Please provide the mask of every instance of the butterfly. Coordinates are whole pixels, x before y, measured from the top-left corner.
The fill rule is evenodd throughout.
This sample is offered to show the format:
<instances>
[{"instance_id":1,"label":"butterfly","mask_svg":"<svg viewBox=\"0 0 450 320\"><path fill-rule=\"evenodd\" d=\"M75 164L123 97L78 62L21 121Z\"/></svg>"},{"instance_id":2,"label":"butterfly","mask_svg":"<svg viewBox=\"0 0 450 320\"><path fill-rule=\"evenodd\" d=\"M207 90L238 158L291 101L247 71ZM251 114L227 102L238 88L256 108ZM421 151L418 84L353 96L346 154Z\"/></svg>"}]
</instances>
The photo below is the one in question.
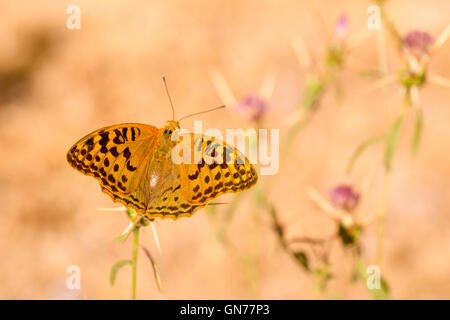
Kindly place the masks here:
<instances>
[{"instance_id":1,"label":"butterfly","mask_svg":"<svg viewBox=\"0 0 450 320\"><path fill-rule=\"evenodd\" d=\"M198 210L206 206L212 200L225 193L236 193L249 189L257 183L258 175L255 168L244 155L235 148L213 137L193 133L181 134L179 121L171 120L161 129L146 124L132 123L113 125L99 129L89 134L74 144L67 153L67 161L71 166L85 175L94 177L99 183L103 192L110 196L114 202L118 202L151 219L156 217L177 219L181 217L190 217ZM187 161L174 161L174 154L178 156Z\"/></svg>"}]
</instances>

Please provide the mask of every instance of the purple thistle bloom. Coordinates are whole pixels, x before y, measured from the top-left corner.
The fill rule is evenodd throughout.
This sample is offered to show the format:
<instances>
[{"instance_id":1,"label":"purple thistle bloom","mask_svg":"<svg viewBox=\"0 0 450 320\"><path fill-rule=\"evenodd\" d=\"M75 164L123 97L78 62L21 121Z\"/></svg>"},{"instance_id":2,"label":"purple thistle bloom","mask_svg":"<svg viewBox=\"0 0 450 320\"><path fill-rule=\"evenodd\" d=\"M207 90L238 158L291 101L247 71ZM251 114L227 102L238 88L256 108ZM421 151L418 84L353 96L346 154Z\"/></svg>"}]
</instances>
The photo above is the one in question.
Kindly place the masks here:
<instances>
[{"instance_id":1,"label":"purple thistle bloom","mask_svg":"<svg viewBox=\"0 0 450 320\"><path fill-rule=\"evenodd\" d=\"M256 121L260 119L265 113L267 109L267 103L258 96L256 95L247 95L246 97L237 103L236 108L237 112L241 114L242 116L251 120L255 120Z\"/></svg>"},{"instance_id":2,"label":"purple thistle bloom","mask_svg":"<svg viewBox=\"0 0 450 320\"><path fill-rule=\"evenodd\" d=\"M418 58L420 58L429 53L429 47L433 42L433 38L429 33L415 30L409 32L405 35L403 39L403 43L406 49L413 55Z\"/></svg>"},{"instance_id":3,"label":"purple thistle bloom","mask_svg":"<svg viewBox=\"0 0 450 320\"><path fill-rule=\"evenodd\" d=\"M350 185L338 185L338 186L330 190L329 195L329 199L333 206L339 209L344 210L350 212L356 207L359 201L360 194L354 190Z\"/></svg>"},{"instance_id":4,"label":"purple thistle bloom","mask_svg":"<svg viewBox=\"0 0 450 320\"><path fill-rule=\"evenodd\" d=\"M341 14L339 17L335 27L335 36L340 39L342 39L346 37L348 33L349 26L348 19L346 14Z\"/></svg>"}]
</instances>

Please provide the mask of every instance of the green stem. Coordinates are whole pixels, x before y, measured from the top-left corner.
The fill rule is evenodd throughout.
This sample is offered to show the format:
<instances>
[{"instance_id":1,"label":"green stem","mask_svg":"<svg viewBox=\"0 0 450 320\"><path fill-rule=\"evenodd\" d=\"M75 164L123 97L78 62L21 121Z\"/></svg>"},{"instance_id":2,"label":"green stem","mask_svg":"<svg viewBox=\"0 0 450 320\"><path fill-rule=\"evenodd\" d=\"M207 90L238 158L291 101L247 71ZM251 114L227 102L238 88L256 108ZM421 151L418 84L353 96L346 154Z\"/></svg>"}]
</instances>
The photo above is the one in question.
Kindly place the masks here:
<instances>
[{"instance_id":1,"label":"green stem","mask_svg":"<svg viewBox=\"0 0 450 320\"><path fill-rule=\"evenodd\" d=\"M264 197L262 181L257 185L256 184L254 194L253 213L253 224L250 237L251 244L251 263L249 267L250 268L251 276L250 283L251 281L251 289L252 299L258 299L259 295L259 275L260 249L260 225L261 221L260 212L262 208L262 200Z\"/></svg>"},{"instance_id":2,"label":"green stem","mask_svg":"<svg viewBox=\"0 0 450 320\"><path fill-rule=\"evenodd\" d=\"M390 170L385 170L385 178L381 203L380 211L377 218L376 235L375 264L379 266L381 265L383 245L383 240L385 225L385 220L387 211L390 180ZM379 33L377 44L379 59L379 65L378 67L380 72L384 77L388 73L387 54L386 40L383 33ZM387 26L390 33L398 42L400 38L396 28L389 18L381 2L377 1L381 9L381 16L384 22ZM391 126L392 119L391 110L391 99L385 87L383 91L386 101L386 116L388 128ZM387 143L389 143L389 137L387 137ZM363 262L362 261L359 256L359 262Z\"/></svg>"},{"instance_id":3,"label":"green stem","mask_svg":"<svg viewBox=\"0 0 450 320\"><path fill-rule=\"evenodd\" d=\"M139 227L136 227L133 232L133 241L132 262L132 300L136 300L136 273L137 259L139 244L138 240L139 238Z\"/></svg>"},{"instance_id":4,"label":"green stem","mask_svg":"<svg viewBox=\"0 0 450 320\"><path fill-rule=\"evenodd\" d=\"M399 31L398 30L389 16L383 4L379 1L377 1L380 8L380 12L382 21L384 22L387 27L387 29L391 35L395 40L400 48L403 46L403 41Z\"/></svg>"},{"instance_id":5,"label":"green stem","mask_svg":"<svg viewBox=\"0 0 450 320\"><path fill-rule=\"evenodd\" d=\"M383 241L385 225L385 221L387 209L390 181L390 171L385 171L385 180L383 190L383 196L382 203L379 216L378 216L376 236L376 248L375 265L381 266L382 255L383 245Z\"/></svg>"}]
</instances>

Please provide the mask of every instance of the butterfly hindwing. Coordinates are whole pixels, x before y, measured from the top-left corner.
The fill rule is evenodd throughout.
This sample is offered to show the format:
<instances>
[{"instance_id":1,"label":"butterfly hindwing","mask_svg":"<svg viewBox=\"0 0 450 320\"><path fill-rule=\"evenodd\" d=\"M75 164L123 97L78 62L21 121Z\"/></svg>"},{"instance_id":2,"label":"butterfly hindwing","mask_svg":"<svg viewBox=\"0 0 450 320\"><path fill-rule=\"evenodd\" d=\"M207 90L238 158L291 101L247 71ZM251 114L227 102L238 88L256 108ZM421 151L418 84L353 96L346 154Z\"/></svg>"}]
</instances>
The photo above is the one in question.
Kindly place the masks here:
<instances>
[{"instance_id":1,"label":"butterfly hindwing","mask_svg":"<svg viewBox=\"0 0 450 320\"><path fill-rule=\"evenodd\" d=\"M181 193L180 177L179 168L173 164L168 157L163 165L164 170L157 170L153 164L154 158L152 158L153 152L149 152L149 157L142 166L144 168L137 187L134 191L128 194L120 194L103 187L103 191L109 195L116 202L122 203L124 206L133 208L139 213L145 214L147 218L152 219L157 217L164 218L171 218L175 220L181 217L189 217L202 207L206 206L206 204L188 202Z\"/></svg>"},{"instance_id":2,"label":"butterfly hindwing","mask_svg":"<svg viewBox=\"0 0 450 320\"><path fill-rule=\"evenodd\" d=\"M233 147L215 138L201 135L191 134L190 142L191 158L191 163L186 163L180 164L181 191L185 199L191 203L206 203L224 193L236 193L250 188L257 183L258 177L254 167L243 154Z\"/></svg>"},{"instance_id":3,"label":"butterfly hindwing","mask_svg":"<svg viewBox=\"0 0 450 320\"><path fill-rule=\"evenodd\" d=\"M148 218L160 217L164 218L168 217L173 219L177 219L181 217L190 217L195 211L207 205L200 203L196 204L188 202L182 195L181 189L179 168L171 162L168 162L167 169L170 174L168 174L161 185L153 196L153 200L149 202L149 205L145 213Z\"/></svg>"}]
</instances>

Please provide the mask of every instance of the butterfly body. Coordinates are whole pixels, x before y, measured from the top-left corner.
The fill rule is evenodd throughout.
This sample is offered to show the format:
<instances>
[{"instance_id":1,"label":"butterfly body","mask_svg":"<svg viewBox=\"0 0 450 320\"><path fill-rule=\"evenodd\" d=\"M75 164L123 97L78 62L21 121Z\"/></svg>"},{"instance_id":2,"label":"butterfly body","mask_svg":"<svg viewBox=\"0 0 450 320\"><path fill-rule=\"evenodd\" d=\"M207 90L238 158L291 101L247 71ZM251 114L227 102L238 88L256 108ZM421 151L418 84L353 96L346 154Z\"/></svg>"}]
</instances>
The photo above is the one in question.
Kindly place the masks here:
<instances>
[{"instance_id":1,"label":"butterfly body","mask_svg":"<svg viewBox=\"0 0 450 320\"><path fill-rule=\"evenodd\" d=\"M109 195L113 201L121 203L150 218L156 217L177 219L190 216L199 209L205 207L208 202L222 194L239 192L251 188L257 181L258 177L255 169L239 151L223 142L207 136L191 134L183 136L174 136L180 127L178 121L170 121L161 130L153 126L135 123L114 125L97 130L86 136L73 145L67 154L67 160L71 166L86 175L94 177L100 184L102 191ZM176 146L182 146L190 155L190 161L183 163L174 163L173 157Z\"/></svg>"}]
</instances>

